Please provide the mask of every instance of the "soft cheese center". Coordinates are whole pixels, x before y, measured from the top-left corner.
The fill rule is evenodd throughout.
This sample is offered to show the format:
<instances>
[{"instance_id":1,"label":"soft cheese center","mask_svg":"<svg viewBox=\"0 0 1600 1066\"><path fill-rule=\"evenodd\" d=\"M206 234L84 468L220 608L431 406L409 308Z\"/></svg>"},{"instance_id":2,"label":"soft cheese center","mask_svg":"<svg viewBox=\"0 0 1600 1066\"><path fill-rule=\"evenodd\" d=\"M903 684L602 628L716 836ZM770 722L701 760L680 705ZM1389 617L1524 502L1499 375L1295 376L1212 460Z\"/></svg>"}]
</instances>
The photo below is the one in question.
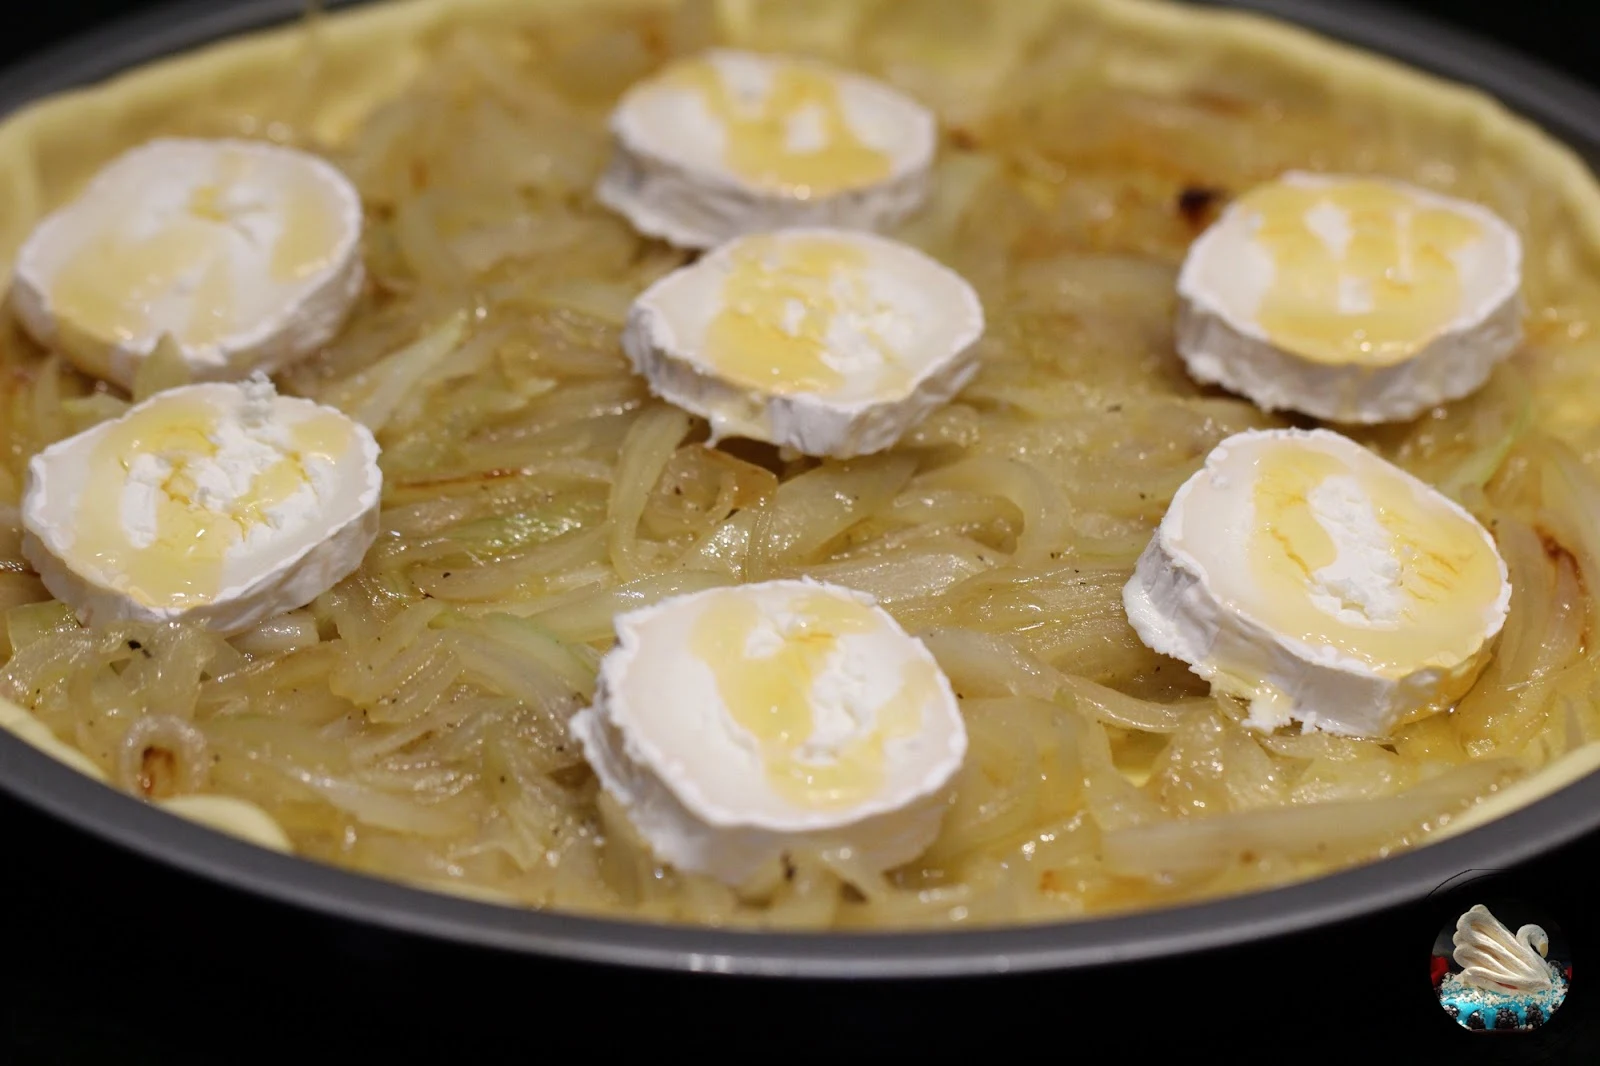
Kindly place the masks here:
<instances>
[{"instance_id":1,"label":"soft cheese center","mask_svg":"<svg viewBox=\"0 0 1600 1066\"><path fill-rule=\"evenodd\" d=\"M888 177L892 166L889 154L866 143L853 129L847 115L838 80L825 70L798 63L777 63L761 81L733 78L712 59L703 57L682 62L664 75L665 84L694 91L725 135L724 166L749 183L804 199L868 185Z\"/></svg>"},{"instance_id":2,"label":"soft cheese center","mask_svg":"<svg viewBox=\"0 0 1600 1066\"><path fill-rule=\"evenodd\" d=\"M61 266L50 285L49 300L57 318L93 341L127 344L165 332L184 346L213 346L247 322L252 315L239 304L250 301L252 287L294 285L330 267L341 236L341 224L334 207L313 176L288 167L274 167L269 175L262 160L245 152L226 149L197 181L186 182L184 173L170 174L162 187L138 190L139 209L135 210L121 197L107 197L94 205L84 237ZM265 278L258 264L262 250L267 250Z\"/></svg>"},{"instance_id":3,"label":"soft cheese center","mask_svg":"<svg viewBox=\"0 0 1600 1066\"><path fill-rule=\"evenodd\" d=\"M247 407L242 420L229 420L217 405L198 397L181 395L158 401L107 428L91 455L76 515L72 552L109 577L123 593L149 608L185 608L212 603L224 588L225 570L231 556L263 535L287 532L289 525L314 513L318 494L314 466L329 469L353 444L349 427L334 414L320 414L284 427L268 420L272 400L269 391L257 412ZM302 496L305 507L292 506Z\"/></svg>"},{"instance_id":4,"label":"soft cheese center","mask_svg":"<svg viewBox=\"0 0 1600 1066\"><path fill-rule=\"evenodd\" d=\"M881 392L892 393L908 388L913 372L899 352L909 345L912 327L902 312L871 283L869 255L862 247L832 238L789 236L752 238L735 247L721 296L721 307L707 329L705 358L720 374L737 383L779 395L803 392L824 394L841 390L851 379L863 375L878 381Z\"/></svg>"},{"instance_id":5,"label":"soft cheese center","mask_svg":"<svg viewBox=\"0 0 1600 1066\"><path fill-rule=\"evenodd\" d=\"M1242 197L1239 206L1256 218L1255 241L1271 259L1272 275L1255 317L1274 345L1319 363L1389 366L1409 358L1448 328L1462 312L1465 297L1459 254L1485 236L1480 222L1460 212L1421 201L1405 191L1377 181L1352 181L1333 185L1267 184Z\"/></svg>"},{"instance_id":6,"label":"soft cheese center","mask_svg":"<svg viewBox=\"0 0 1600 1066\"><path fill-rule=\"evenodd\" d=\"M937 668L922 660L907 661L892 679L888 693L877 692L865 673L871 663L854 662L841 645L851 635L871 634L883 625L867 605L816 592L790 601L787 615L775 618L753 599L729 595L712 601L696 620L691 638L691 650L715 676L717 690L732 720L758 744L767 779L777 795L798 806L815 809L837 808L857 804L880 792L887 781L885 744L917 733L925 707L939 696Z\"/></svg>"},{"instance_id":7,"label":"soft cheese center","mask_svg":"<svg viewBox=\"0 0 1600 1066\"><path fill-rule=\"evenodd\" d=\"M1427 665L1453 666L1476 653L1483 640L1486 612L1499 596L1501 581L1498 560L1478 528L1460 515L1419 498L1410 485L1386 471L1296 443L1282 442L1257 454L1252 499L1255 519L1248 549L1253 587L1249 608L1276 631L1309 645L1331 647L1381 673L1405 674Z\"/></svg>"}]
</instances>

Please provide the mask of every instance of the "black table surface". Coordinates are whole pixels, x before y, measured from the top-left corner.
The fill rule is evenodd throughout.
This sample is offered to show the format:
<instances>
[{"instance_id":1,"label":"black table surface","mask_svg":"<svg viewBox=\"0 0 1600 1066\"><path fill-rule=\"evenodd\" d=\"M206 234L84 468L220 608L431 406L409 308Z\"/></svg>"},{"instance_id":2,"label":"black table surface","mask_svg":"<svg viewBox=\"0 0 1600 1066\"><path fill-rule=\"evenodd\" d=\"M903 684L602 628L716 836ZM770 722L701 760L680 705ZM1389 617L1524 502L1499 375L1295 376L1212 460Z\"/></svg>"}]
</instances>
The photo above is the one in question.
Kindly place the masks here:
<instances>
[{"instance_id":1,"label":"black table surface","mask_svg":"<svg viewBox=\"0 0 1600 1066\"><path fill-rule=\"evenodd\" d=\"M1600 834L1530 864L1412 906L1312 934L1174 961L1075 974L931 983L796 984L625 973L468 952L356 929L197 882L80 835L0 797L0 839L8 855L0 869L0 1066L58 1062L219 1066L245 1062L521 1061L549 1063L611 1061L641 1056L723 1060L1062 1061L1113 1056L1139 1062L1178 1053L1317 1062L1354 1052L1390 1057L1418 1052L1465 1062L1591 1062L1600 1056L1600 990L1584 980L1600 943L1593 875L1600 863ZM1541 1032L1500 1036L1468 1033L1447 1019L1432 997L1426 966L1435 933L1481 893L1520 898L1564 927L1578 974L1566 1005ZM1539 0L1408 0L1402 6L1465 27L1593 82L1600 5ZM146 0L58 0L9 7L0 65L150 3Z\"/></svg>"}]
</instances>

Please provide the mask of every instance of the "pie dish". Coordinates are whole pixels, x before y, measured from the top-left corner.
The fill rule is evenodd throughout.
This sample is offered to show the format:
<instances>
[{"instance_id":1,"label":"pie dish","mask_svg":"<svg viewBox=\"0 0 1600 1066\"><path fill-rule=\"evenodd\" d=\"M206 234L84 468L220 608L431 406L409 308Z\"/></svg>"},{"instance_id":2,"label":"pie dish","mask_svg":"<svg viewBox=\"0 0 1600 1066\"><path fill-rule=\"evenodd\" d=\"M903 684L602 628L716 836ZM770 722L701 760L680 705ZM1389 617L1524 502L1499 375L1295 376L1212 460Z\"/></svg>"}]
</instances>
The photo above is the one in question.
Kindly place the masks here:
<instances>
[{"instance_id":1,"label":"pie dish","mask_svg":"<svg viewBox=\"0 0 1600 1066\"><path fill-rule=\"evenodd\" d=\"M340 341L279 376L279 387L373 420L386 456L388 539L288 637L280 626L195 668L193 701L170 734L200 737L213 768L153 782L144 754L182 747L166 738L119 762L128 724L100 737L108 705L65 695L166 651L152 633L117 634L122 650L75 651L76 627L16 571L16 632L63 691L54 701L8 666L19 734L61 744L155 803L192 790L249 801L290 848L312 859L501 906L429 901L510 924L577 921L520 907L774 930L1020 925L1182 904L1290 883L1380 858L1367 874L1469 842L1594 769L1582 573L1597 539L1589 459L1600 440L1586 397L1589 309L1600 305L1600 190L1575 153L1483 96L1257 18L1134 1L1064 0L1032 9L956 4L824 5L798 20L779 4L703 5L689 14L484 2L378 4L154 63L102 87L29 106L0 127L0 182L13 206L0 229L0 259L10 263L42 216L71 201L116 154L160 136L271 139L331 157L364 194L371 284ZM653 482L639 486L647 549L593 534L615 515L631 427L656 405L610 350L630 299L688 258L638 234L591 199L609 148L604 118L622 91L671 57L715 45L820 56L891 83L938 114L943 138L929 202L892 232L960 272L986 297L985 372L882 456L849 466L745 449L709 453L687 425L653 462L693 487L721 483L694 464L724 464L732 496L799 484L789 544L757 564L764 575L820 578L871 592L932 647L968 706L973 751L932 862L881 885L834 858L791 866L788 911L662 872L630 833L575 754L520 766L518 744L559 752L566 734L516 716L547 697L552 718L576 711L622 606L750 578L742 569L656 565L711 541L672 540L673 505ZM1492 527L1520 591L1486 674L1452 711L1408 735L1354 740L1288 732L1257 739L1195 678L1137 643L1116 608L1135 559L1179 486L1228 433L1284 424L1284 418L1186 377L1171 344L1174 280L1184 251L1238 193L1295 167L1384 175L1485 204L1523 236L1524 343L1480 392L1411 421L1349 434L1456 499ZM23 371L17 457L119 412L120 394L73 375L14 331L5 356ZM135 836L201 839L235 880L272 867L307 886L361 883L392 919L415 894L248 849L125 803ZM435 746L446 688L499 704L500 764ZM546 667L578 689L552 696L479 668L439 679L423 665L448 652ZM343 640L297 710L272 670ZM495 506L444 520L433 514L451 480L507 493ZM26 794L63 771L8 743L6 785ZM381 685L347 680L399 653L416 659ZM494 417L440 431L440 412L483 411L521 389ZM1244 749L1256 771L1198 770ZM530 337L500 324L513 307L545 331ZM878 500L826 519L819 499ZM404 371L422 404L378 388ZM451 128L449 106L463 106L480 129ZM550 817L505 812L537 800L556 806ZM893 507L929 509L932 519L887 520ZM398 653L375 650L379 632L411 641ZM479 218L449 215L474 188ZM1077 762L1054 778L1048 763L1070 747ZM547 564L539 540L574 552ZM156 691L130 684L148 717ZM434 684L432 699L382 710Z\"/></svg>"}]
</instances>

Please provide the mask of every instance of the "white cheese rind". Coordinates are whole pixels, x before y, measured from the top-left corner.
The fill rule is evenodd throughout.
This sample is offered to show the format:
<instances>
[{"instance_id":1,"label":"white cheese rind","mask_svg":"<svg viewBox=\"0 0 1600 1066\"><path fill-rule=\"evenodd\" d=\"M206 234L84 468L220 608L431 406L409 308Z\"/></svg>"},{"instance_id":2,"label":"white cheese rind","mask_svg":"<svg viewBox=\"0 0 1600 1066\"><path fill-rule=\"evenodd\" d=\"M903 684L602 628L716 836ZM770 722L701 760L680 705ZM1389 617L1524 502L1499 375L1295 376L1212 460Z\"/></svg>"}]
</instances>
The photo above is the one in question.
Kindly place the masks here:
<instances>
[{"instance_id":1,"label":"white cheese rind","mask_svg":"<svg viewBox=\"0 0 1600 1066\"><path fill-rule=\"evenodd\" d=\"M852 106L845 111L857 133L882 141L890 162L890 173L879 183L802 198L753 184L719 164L697 116L683 110L693 105L664 101L658 84L649 81L626 93L611 117L614 154L595 191L598 201L627 218L638 232L684 248L709 249L740 235L795 226L821 226L867 230L887 230L915 213L928 199L938 134L936 119L928 109L886 85L850 72L821 67L837 80ZM800 61L718 49L707 55L712 61L746 69Z\"/></svg>"},{"instance_id":2,"label":"white cheese rind","mask_svg":"<svg viewBox=\"0 0 1600 1066\"><path fill-rule=\"evenodd\" d=\"M706 175L692 167L618 148L595 193L600 203L625 217L638 232L682 248L707 250L741 235L796 226L821 226L868 231L889 230L917 212L927 200L931 189L931 160L921 168L867 189L849 190L808 201L776 196L745 187L730 179Z\"/></svg>"},{"instance_id":3,"label":"white cheese rind","mask_svg":"<svg viewBox=\"0 0 1600 1066\"><path fill-rule=\"evenodd\" d=\"M633 826L659 859L683 870L705 874L734 887L746 886L795 849L848 849L862 869L886 870L914 859L932 843L948 808L953 779L966 754L966 735L954 693L940 672L937 700L923 711L923 724L915 738L890 744L891 758L898 758L889 786L876 795L846 808L808 809L778 800L764 782L758 756L740 757L746 741L717 699L705 700L693 681L686 685L638 676L642 632L657 618L693 618L695 608L718 594L829 590L871 605L870 596L806 581L780 581L733 590L716 589L673 599L617 618L617 645L603 661L593 704L572 718L570 729L607 792L621 804ZM895 641L903 657L936 666L930 653L883 614L883 635ZM717 782L698 777L693 764L713 758ZM743 791L746 802L735 808L727 798ZM679 729L666 728L664 715L679 721ZM675 647L669 654L686 659ZM642 686L650 699L638 698ZM694 727L681 725L696 716Z\"/></svg>"},{"instance_id":4,"label":"white cheese rind","mask_svg":"<svg viewBox=\"0 0 1600 1066\"><path fill-rule=\"evenodd\" d=\"M311 154L265 142L225 139L160 138L130 150L99 171L79 197L42 220L18 252L11 291L12 306L22 326L39 344L57 349L83 371L131 390L140 364L154 351L164 332L176 332L181 326L152 311L150 327L120 340L82 336L77 343L62 343L71 321L63 323L52 303L51 289L76 250L100 235L106 222L132 229L157 229L160 216L178 210L172 202L214 178L222 153L237 153L269 170L294 170L315 186L338 225L324 267L286 284L269 282L270 249L260 246L259 222L237 222L238 236L229 247L239 299L253 301L257 313L207 345L178 344L193 382L241 380L258 371L272 374L315 352L339 334L366 281L361 250L363 210L358 190L336 167ZM240 208L241 217L260 210L259 200L271 194L257 188ZM184 285L178 284L171 299L183 307Z\"/></svg>"},{"instance_id":5,"label":"white cheese rind","mask_svg":"<svg viewBox=\"0 0 1600 1066\"><path fill-rule=\"evenodd\" d=\"M727 437L745 437L790 447L806 455L848 458L887 450L928 414L953 400L978 372L979 343L986 327L982 302L966 280L915 249L874 235L837 230L804 228L780 231L760 238L839 238L868 251L876 270L903 272L905 284L920 290L922 306L906 312L921 332L921 354L912 355L919 367L905 391L891 395L824 396L806 392L775 393L723 378L708 362L683 320L707 313L706 280L719 277L742 243L737 240L654 283L631 306L621 342L635 372L644 377L655 395L710 422L712 443Z\"/></svg>"},{"instance_id":6,"label":"white cheese rind","mask_svg":"<svg viewBox=\"0 0 1600 1066\"><path fill-rule=\"evenodd\" d=\"M1191 375L1201 383L1219 386L1246 398L1265 411L1295 411L1328 421L1355 425L1407 421L1438 405L1467 397L1483 386L1495 367L1513 353L1521 340L1523 307L1514 294L1468 332L1443 335L1413 358L1390 367L1354 368L1305 361L1238 330L1219 314L1187 296L1180 305L1177 328L1178 346Z\"/></svg>"},{"instance_id":7,"label":"white cheese rind","mask_svg":"<svg viewBox=\"0 0 1600 1066\"><path fill-rule=\"evenodd\" d=\"M1429 702L1447 678L1443 671L1424 669L1396 682L1293 641L1228 608L1208 587L1195 566L1164 545L1159 535L1146 547L1123 594L1127 617L1143 643L1155 651L1184 662L1218 690L1252 702L1251 723L1267 730L1296 721L1311 730L1356 737L1382 737L1406 713ZM1260 685L1241 684L1236 678L1261 678Z\"/></svg>"},{"instance_id":8,"label":"white cheese rind","mask_svg":"<svg viewBox=\"0 0 1600 1066\"><path fill-rule=\"evenodd\" d=\"M1192 244L1178 278L1177 349L1192 376L1201 383L1219 386L1245 397L1266 411L1294 411L1329 421L1357 425L1409 420L1440 404L1458 400L1480 389L1498 364L1511 356L1522 342L1524 303L1520 292L1522 252L1520 236L1503 220L1483 206L1394 182L1424 204L1443 206L1472 218L1482 225L1493 272L1450 326L1406 360L1387 366L1322 364L1276 347L1258 324L1239 311L1240 300L1225 290L1239 286L1250 271L1238 245L1245 220L1238 205L1232 205ZM1279 180L1310 187L1350 180L1340 176L1290 172Z\"/></svg>"},{"instance_id":9,"label":"white cheese rind","mask_svg":"<svg viewBox=\"0 0 1600 1066\"><path fill-rule=\"evenodd\" d=\"M849 847L863 867L884 870L909 862L925 851L936 837L949 804L949 796L939 792L903 808L863 819L846 826L808 831L777 831L754 826L712 826L689 809L660 775L651 770L605 713L590 709L574 717L570 727L605 789L624 806L633 825L659 859L685 871L703 873L731 886L744 886L792 850ZM596 701L609 700L609 694L597 689Z\"/></svg>"},{"instance_id":10,"label":"white cheese rind","mask_svg":"<svg viewBox=\"0 0 1600 1066\"><path fill-rule=\"evenodd\" d=\"M1448 667L1422 667L1402 676L1387 676L1331 647L1310 645L1265 625L1216 588L1208 573L1208 564L1185 541L1183 524L1188 497L1207 481L1227 483L1220 471L1234 445L1265 439L1335 439L1355 449L1359 446L1326 430L1249 431L1224 441L1208 456L1205 466L1179 489L1157 531L1141 555L1122 596L1127 618L1142 642L1155 651L1182 661L1219 691L1251 701L1250 725L1269 730L1296 721L1305 729L1358 737L1383 737L1410 716L1434 706L1440 693L1455 690L1478 675L1505 620L1512 591L1504 561L1498 558L1501 595L1485 609L1483 640L1478 653ZM1394 471L1433 497L1438 506L1476 525L1476 521L1458 505L1402 471Z\"/></svg>"},{"instance_id":11,"label":"white cheese rind","mask_svg":"<svg viewBox=\"0 0 1600 1066\"><path fill-rule=\"evenodd\" d=\"M148 606L118 588L112 575L102 574L75 556L72 545L73 522L91 454L108 427L175 396L197 396L228 404L244 386L209 383L164 391L129 410L125 415L50 446L30 460L23 503L23 553L53 597L72 607L82 624L98 625L127 620L195 622L226 635L243 632L272 617L304 606L355 570L377 537L382 478L377 441L365 427L348 419L354 449L343 458L306 522L286 536L300 546L275 554L269 541L262 553L271 564L225 584L209 602L187 607ZM317 412L345 416L331 409L300 398L272 396L273 414Z\"/></svg>"}]
</instances>

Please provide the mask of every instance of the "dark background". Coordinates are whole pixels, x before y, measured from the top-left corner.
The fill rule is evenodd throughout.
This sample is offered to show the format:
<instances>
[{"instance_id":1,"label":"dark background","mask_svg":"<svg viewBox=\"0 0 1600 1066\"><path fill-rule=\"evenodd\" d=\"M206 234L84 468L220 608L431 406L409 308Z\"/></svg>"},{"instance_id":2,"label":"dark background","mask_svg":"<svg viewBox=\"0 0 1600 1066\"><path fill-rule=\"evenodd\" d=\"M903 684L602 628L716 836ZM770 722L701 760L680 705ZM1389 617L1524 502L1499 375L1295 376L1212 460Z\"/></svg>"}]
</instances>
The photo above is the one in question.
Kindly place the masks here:
<instances>
[{"instance_id":1,"label":"dark background","mask_svg":"<svg viewBox=\"0 0 1600 1066\"><path fill-rule=\"evenodd\" d=\"M1581 78L1600 77L1600 5L1588 0L1389 0L1388 6L1402 8L1463 27L1561 67ZM0 62L9 62L47 44L128 13L160 6L158 0L14 0L5 5L10 15L0 36ZM1324 0L1330 6L1340 6L1343 0Z\"/></svg>"},{"instance_id":2,"label":"dark background","mask_svg":"<svg viewBox=\"0 0 1600 1066\"><path fill-rule=\"evenodd\" d=\"M1454 1062L1595 1061L1600 1049L1599 961L1600 927L1593 888L1600 838L1589 839L1530 865L1359 923L1229 952L1087 975L911 985L799 985L640 976L459 952L349 928L201 884L123 854L0 799L0 1066L46 1063L178 1066L266 1062L581 1062L649 1059L902 1062L1126 1059L1134 1063L1210 1049L1237 1060L1315 1061L1356 1052L1387 1059L1413 1051ZM1576 972L1568 1003L1545 1029L1529 1034L1470 1034L1448 1020L1433 999L1427 968L1434 935L1481 896L1522 898L1566 932ZM1600 5L1588 0L1392 0L1395 5L1480 33L1600 87ZM7 4L0 66L118 16L155 6L147 0L48 0Z\"/></svg>"}]
</instances>

